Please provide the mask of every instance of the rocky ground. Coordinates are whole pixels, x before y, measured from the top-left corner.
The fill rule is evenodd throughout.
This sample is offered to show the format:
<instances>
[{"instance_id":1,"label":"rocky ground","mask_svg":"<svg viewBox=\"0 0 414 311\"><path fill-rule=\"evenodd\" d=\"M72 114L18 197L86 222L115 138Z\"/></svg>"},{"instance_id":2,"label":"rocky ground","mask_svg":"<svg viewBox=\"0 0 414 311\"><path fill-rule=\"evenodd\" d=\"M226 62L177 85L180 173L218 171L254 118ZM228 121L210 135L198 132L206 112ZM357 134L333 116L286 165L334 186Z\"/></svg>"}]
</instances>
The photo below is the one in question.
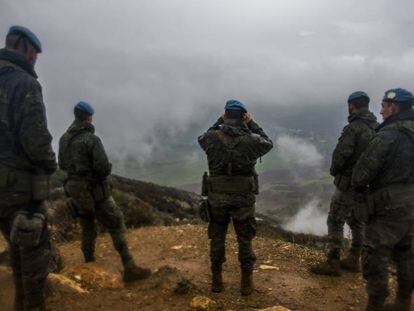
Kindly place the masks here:
<instances>
[{"instance_id":1,"label":"rocky ground","mask_svg":"<svg viewBox=\"0 0 414 311\"><path fill-rule=\"evenodd\" d=\"M208 242L206 235L206 227L202 225L165 226L147 227L131 230L127 233L131 249L138 264L149 267L156 272L150 279L129 284L124 286L121 281L121 263L112 246L109 236L105 234L97 239L97 264L82 264L79 240L59 245L66 266L62 272L76 289L66 291L65 286L57 288L47 301L52 310L192 310L191 303L195 296L205 296L213 300L217 310L254 310L277 306L281 306L294 310L361 310L366 302L364 284L360 274L345 273L339 278L315 276L308 272L309 266L323 258L322 253L304 246L262 236L255 239L254 245L258 258L255 273L256 290L251 297L240 297L239 292L239 272L235 237L232 229L228 238L227 261L224 268L225 292L218 294L212 294L209 289L210 285ZM13 285L10 270L3 266L0 270L0 300L1 310L12 310Z\"/></svg>"}]
</instances>

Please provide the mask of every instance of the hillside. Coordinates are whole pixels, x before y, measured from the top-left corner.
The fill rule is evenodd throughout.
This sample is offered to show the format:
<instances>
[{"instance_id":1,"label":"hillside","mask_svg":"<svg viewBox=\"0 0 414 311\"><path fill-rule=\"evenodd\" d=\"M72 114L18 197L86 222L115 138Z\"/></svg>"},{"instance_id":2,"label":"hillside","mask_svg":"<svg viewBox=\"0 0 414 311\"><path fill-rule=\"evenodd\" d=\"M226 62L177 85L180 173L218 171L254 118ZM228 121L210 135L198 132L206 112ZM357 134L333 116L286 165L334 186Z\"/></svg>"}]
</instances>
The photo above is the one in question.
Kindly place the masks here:
<instances>
[{"instance_id":1,"label":"hillside","mask_svg":"<svg viewBox=\"0 0 414 311\"><path fill-rule=\"evenodd\" d=\"M228 253L224 276L226 288L225 293L213 294L209 292L209 263L206 227L202 225L185 225L169 227L148 227L130 230L128 236L132 251L139 264L147 266L154 270L168 265L169 269L162 268L149 279L131 284L121 288L109 289L89 287L89 293L81 294L55 293L49 300L52 310L190 310L190 300L197 295L205 295L216 301L220 310L252 310L279 305L295 310L360 310L365 304L365 294L364 285L360 274L344 273L342 278L318 277L310 274L307 269L313 263L321 258L321 253L306 247L263 236L258 237L254 243L258 258L254 275L257 289L252 296L243 299L239 294L239 272L235 237L232 230L228 240ZM114 250L108 235L99 237L97 245L97 262L111 273L119 274L121 263ZM82 285L81 277L71 274L74 268L82 264L82 258L78 241L59 245L65 264L64 275L72 276L73 280ZM10 271L0 268L0 300L5 310L11 310L12 281ZM192 284L189 293L180 294L174 293L172 287L167 284L177 273Z\"/></svg>"},{"instance_id":2,"label":"hillside","mask_svg":"<svg viewBox=\"0 0 414 311\"><path fill-rule=\"evenodd\" d=\"M237 259L237 246L234 232L230 230L227 247L227 261L224 274L226 289L224 293L214 295L210 291L210 280L207 229L197 217L197 207L200 197L194 193L112 175L114 188L112 193L125 215L126 224L129 229L128 236L131 250L138 264L150 267L155 273L150 279L125 286L120 279L121 264L108 235L102 227L97 243L97 264L83 264L79 239L79 227L71 217L65 205L62 184L63 176L59 172L53 179L52 199L49 205L50 225L54 239L60 251L64 264L63 272L55 277L71 281L78 290L74 292L57 286L48 300L52 310L191 310L190 303L194 296L208 296L216 302L219 310L254 310L279 305L294 310L353 310L363 308L366 295L361 275L346 273L341 278L319 277L308 273L309 266L323 258L322 250L326 245L326 238L303 234L296 234L273 226L277 221L264 215L259 215L258 237L254 243L258 259L255 272L256 291L251 297L243 298L239 295L239 265ZM4 310L12 310L13 285L10 268L2 266L0 257L0 302ZM5 241L0 239L0 252L5 246Z\"/></svg>"}]
</instances>

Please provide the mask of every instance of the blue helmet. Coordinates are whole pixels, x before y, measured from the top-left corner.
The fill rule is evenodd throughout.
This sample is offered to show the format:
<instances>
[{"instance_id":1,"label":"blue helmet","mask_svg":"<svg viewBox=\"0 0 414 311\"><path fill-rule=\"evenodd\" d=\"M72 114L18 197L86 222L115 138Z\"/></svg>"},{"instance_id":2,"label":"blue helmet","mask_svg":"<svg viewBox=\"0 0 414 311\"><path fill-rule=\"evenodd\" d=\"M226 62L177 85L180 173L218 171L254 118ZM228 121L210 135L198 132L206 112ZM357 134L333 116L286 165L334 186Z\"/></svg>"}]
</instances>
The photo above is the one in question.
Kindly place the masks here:
<instances>
[{"instance_id":1,"label":"blue helmet","mask_svg":"<svg viewBox=\"0 0 414 311\"><path fill-rule=\"evenodd\" d=\"M244 104L239 101L232 99L227 101L225 106L225 110L231 110L240 111L244 113L247 113L247 110Z\"/></svg>"},{"instance_id":2,"label":"blue helmet","mask_svg":"<svg viewBox=\"0 0 414 311\"><path fill-rule=\"evenodd\" d=\"M40 53L42 52L42 48L41 43L38 37L29 29L25 27L16 25L15 26L11 26L8 32L8 35L13 34L19 34L25 36L31 43L34 46L38 53Z\"/></svg>"},{"instance_id":3,"label":"blue helmet","mask_svg":"<svg viewBox=\"0 0 414 311\"><path fill-rule=\"evenodd\" d=\"M361 91L357 91L352 93L351 93L348 98L348 103L349 103L357 99L363 98L364 99L369 103L370 99L368 95L365 92Z\"/></svg>"},{"instance_id":4,"label":"blue helmet","mask_svg":"<svg viewBox=\"0 0 414 311\"><path fill-rule=\"evenodd\" d=\"M80 101L75 105L75 109L78 109L85 112L90 115L93 115L94 113L94 108L88 103L84 101Z\"/></svg>"},{"instance_id":5,"label":"blue helmet","mask_svg":"<svg viewBox=\"0 0 414 311\"><path fill-rule=\"evenodd\" d=\"M404 89L400 88L395 88L386 91L383 98L383 102L388 102L388 103L392 102L397 103L409 103L413 104L414 100L414 97L412 93Z\"/></svg>"}]
</instances>

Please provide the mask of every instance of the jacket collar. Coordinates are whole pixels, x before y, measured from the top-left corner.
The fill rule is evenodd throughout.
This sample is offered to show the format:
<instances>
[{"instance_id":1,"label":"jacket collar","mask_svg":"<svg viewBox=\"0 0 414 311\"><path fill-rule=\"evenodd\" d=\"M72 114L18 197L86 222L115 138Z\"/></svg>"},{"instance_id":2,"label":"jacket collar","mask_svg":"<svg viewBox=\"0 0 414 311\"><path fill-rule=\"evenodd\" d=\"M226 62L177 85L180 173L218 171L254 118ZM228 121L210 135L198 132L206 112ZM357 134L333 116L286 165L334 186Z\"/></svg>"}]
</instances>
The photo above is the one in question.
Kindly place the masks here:
<instances>
[{"instance_id":1,"label":"jacket collar","mask_svg":"<svg viewBox=\"0 0 414 311\"><path fill-rule=\"evenodd\" d=\"M410 121L414 121L414 112L413 108L395 115L391 116L388 118L378 126L377 131L391 124L395 123L399 121L404 121L408 120Z\"/></svg>"},{"instance_id":2,"label":"jacket collar","mask_svg":"<svg viewBox=\"0 0 414 311\"><path fill-rule=\"evenodd\" d=\"M34 66L29 62L24 57L19 54L9 50L5 49L0 49L0 60L2 60L9 63L9 65L17 67L26 72L32 76L37 79L37 75L34 69ZM6 68L7 64L2 66Z\"/></svg>"},{"instance_id":3,"label":"jacket collar","mask_svg":"<svg viewBox=\"0 0 414 311\"><path fill-rule=\"evenodd\" d=\"M73 133L81 132L81 131L93 133L95 132L95 128L93 124L82 121L76 120L74 120L72 124L70 126L68 130L68 132Z\"/></svg>"}]
</instances>

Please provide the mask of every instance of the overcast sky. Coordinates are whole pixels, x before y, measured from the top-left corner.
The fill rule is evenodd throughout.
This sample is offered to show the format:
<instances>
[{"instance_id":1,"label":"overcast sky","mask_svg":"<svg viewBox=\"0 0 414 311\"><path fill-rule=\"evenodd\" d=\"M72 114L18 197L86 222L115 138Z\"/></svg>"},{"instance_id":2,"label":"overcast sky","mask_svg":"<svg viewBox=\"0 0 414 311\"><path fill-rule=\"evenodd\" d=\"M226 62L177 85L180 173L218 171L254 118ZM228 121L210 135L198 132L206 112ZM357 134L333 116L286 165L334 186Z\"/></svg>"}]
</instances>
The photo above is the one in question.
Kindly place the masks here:
<instances>
[{"instance_id":1,"label":"overcast sky","mask_svg":"<svg viewBox=\"0 0 414 311\"><path fill-rule=\"evenodd\" d=\"M272 0L147 0L110 1L52 0L0 0L0 29L4 35L12 24L19 24L31 28L41 39L44 51L39 57L37 69L43 87L50 127L55 139L61 135L72 118L72 106L80 99L88 101L96 108L96 124L105 141L120 153L133 152L144 158L151 154L151 144L148 140L154 123L170 124L172 131L185 130L189 120L208 118L205 122L212 122L212 116L220 113L226 99L235 98L246 102L252 112L264 106L273 106L277 109L289 109L289 105L312 104L337 104L345 101L349 93L355 90L366 90L377 104L386 89L397 86L414 90L414 0L387 1L383 0Z\"/></svg>"}]
</instances>

